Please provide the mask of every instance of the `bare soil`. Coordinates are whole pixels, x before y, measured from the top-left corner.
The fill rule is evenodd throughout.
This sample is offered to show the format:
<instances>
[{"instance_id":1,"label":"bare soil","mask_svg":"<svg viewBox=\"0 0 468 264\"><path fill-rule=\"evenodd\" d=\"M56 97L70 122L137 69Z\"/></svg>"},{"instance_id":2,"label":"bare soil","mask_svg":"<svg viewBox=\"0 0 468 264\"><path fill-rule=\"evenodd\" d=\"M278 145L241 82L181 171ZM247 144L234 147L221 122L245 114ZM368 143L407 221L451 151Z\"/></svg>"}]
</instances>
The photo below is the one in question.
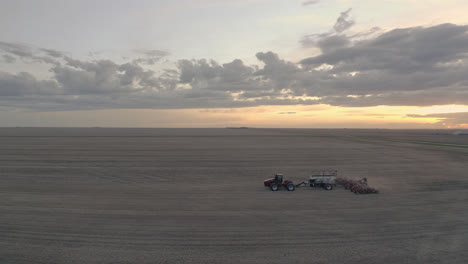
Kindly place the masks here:
<instances>
[{"instance_id":1,"label":"bare soil","mask_svg":"<svg viewBox=\"0 0 468 264\"><path fill-rule=\"evenodd\" d=\"M340 263L468 263L468 136L453 136L450 131L409 130L199 129L18 128L1 128L0 133L0 263ZM356 195L339 187L331 191L301 187L292 192L284 190L273 192L263 186L263 180L278 172L298 183L307 179L311 171L323 168L336 168L341 176L355 178L368 177L369 185L382 191L376 195Z\"/></svg>"}]
</instances>

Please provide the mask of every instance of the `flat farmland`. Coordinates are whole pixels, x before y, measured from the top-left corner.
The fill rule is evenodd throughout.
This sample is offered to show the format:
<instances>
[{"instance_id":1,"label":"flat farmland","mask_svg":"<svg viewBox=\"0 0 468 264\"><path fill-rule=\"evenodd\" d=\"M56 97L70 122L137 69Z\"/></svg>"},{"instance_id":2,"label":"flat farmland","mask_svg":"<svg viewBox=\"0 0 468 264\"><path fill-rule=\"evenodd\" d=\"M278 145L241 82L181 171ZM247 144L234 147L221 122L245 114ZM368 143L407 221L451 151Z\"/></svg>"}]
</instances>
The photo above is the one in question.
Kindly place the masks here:
<instances>
[{"instance_id":1,"label":"flat farmland","mask_svg":"<svg viewBox=\"0 0 468 264\"><path fill-rule=\"evenodd\" d=\"M0 263L295 263L468 263L468 136L456 136L447 131L411 130L291 129L143 129L77 128L0 128ZM356 195L339 187L331 191L301 187L292 192L284 190L273 192L263 186L263 180L277 172L296 182L306 180L312 171L324 168L338 168L339 175L354 178L367 177L369 185L380 190L378 195Z\"/></svg>"}]
</instances>

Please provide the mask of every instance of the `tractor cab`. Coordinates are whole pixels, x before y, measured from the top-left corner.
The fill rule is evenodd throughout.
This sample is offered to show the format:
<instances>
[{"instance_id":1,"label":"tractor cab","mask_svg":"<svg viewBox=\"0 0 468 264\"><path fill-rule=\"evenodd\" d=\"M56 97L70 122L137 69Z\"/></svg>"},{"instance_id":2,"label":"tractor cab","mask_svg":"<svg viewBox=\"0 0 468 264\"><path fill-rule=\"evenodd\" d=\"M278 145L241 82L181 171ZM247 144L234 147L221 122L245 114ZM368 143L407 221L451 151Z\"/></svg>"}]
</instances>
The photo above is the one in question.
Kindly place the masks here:
<instances>
[{"instance_id":1,"label":"tractor cab","mask_svg":"<svg viewBox=\"0 0 468 264\"><path fill-rule=\"evenodd\" d=\"M275 182L282 183L283 181L283 174L275 174L275 179L274 177L275 181Z\"/></svg>"}]
</instances>

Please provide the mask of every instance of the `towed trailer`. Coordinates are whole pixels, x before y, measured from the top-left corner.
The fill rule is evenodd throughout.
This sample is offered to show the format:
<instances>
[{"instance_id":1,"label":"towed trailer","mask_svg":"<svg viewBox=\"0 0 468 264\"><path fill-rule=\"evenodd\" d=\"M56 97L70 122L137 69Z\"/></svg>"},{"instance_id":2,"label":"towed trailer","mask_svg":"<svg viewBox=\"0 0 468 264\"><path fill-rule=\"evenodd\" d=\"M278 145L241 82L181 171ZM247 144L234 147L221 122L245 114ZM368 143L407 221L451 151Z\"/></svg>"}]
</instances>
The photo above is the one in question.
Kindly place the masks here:
<instances>
[{"instance_id":1,"label":"towed trailer","mask_svg":"<svg viewBox=\"0 0 468 264\"><path fill-rule=\"evenodd\" d=\"M300 183L295 186L298 187L302 185L306 186L308 185L315 188L320 187L318 188L323 188L326 190L332 190L335 186L336 188L336 179L338 174L337 170L323 170L321 171L317 171L313 173L310 177L308 181L305 181Z\"/></svg>"}]
</instances>

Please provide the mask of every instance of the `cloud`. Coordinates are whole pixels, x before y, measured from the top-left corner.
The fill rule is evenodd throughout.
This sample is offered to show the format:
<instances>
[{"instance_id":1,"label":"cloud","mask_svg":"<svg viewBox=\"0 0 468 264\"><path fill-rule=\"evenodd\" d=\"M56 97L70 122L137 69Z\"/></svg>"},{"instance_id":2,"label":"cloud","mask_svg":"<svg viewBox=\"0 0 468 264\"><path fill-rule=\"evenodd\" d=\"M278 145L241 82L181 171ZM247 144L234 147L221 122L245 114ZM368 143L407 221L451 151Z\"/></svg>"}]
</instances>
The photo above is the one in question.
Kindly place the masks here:
<instances>
[{"instance_id":1,"label":"cloud","mask_svg":"<svg viewBox=\"0 0 468 264\"><path fill-rule=\"evenodd\" d=\"M341 48L347 47L351 42L350 38L347 37L343 35L333 35L325 37L318 39L318 40L316 44L324 53L328 53Z\"/></svg>"},{"instance_id":2,"label":"cloud","mask_svg":"<svg viewBox=\"0 0 468 264\"><path fill-rule=\"evenodd\" d=\"M159 79L155 76L153 71L145 70L140 66L134 63L117 64L109 60L99 60L90 62L86 62L65 57L66 65L59 64L50 69L54 74L54 78L67 94L72 94L76 95L85 94L110 94L117 95L123 93L134 93L140 91L149 91L157 89L160 87Z\"/></svg>"},{"instance_id":3,"label":"cloud","mask_svg":"<svg viewBox=\"0 0 468 264\"><path fill-rule=\"evenodd\" d=\"M14 63L16 62L16 58L10 55L6 54L5 53L2 57L4 62L9 63Z\"/></svg>"},{"instance_id":4,"label":"cloud","mask_svg":"<svg viewBox=\"0 0 468 264\"><path fill-rule=\"evenodd\" d=\"M459 112L455 113L441 113L435 114L419 115L411 114L407 115L408 117L417 118L435 118L439 119L438 124L445 126L443 127L458 128L468 128L468 112Z\"/></svg>"},{"instance_id":5,"label":"cloud","mask_svg":"<svg viewBox=\"0 0 468 264\"><path fill-rule=\"evenodd\" d=\"M133 62L139 64L141 63L149 65L153 65L158 62L163 58L170 55L170 53L165 51L159 50L134 50L138 53L144 55L144 57L141 57L133 60Z\"/></svg>"},{"instance_id":6,"label":"cloud","mask_svg":"<svg viewBox=\"0 0 468 264\"><path fill-rule=\"evenodd\" d=\"M368 36L375 32L380 28L376 27L372 28L369 32L358 33L351 37L346 36L341 34L343 32L353 26L355 22L349 19L349 14L352 10L351 8L341 13L331 31L325 33L305 35L300 41L300 42L304 48L319 46L322 50L325 48L332 50L337 47L344 45L348 43L350 39Z\"/></svg>"},{"instance_id":7,"label":"cloud","mask_svg":"<svg viewBox=\"0 0 468 264\"><path fill-rule=\"evenodd\" d=\"M330 98L326 101L333 103L359 104L363 105L372 104L396 104L412 105L404 101L408 99L414 100L413 104L424 104L445 101L445 102L462 101L466 102L466 91L467 79L466 74L468 58L468 26L459 26L451 24L444 24L431 27L417 27L397 29L384 33L374 38L353 42L349 45L332 50L322 49L323 54L305 59L300 62L306 68L314 68L323 65L331 65L331 70L327 71L334 76L332 80L328 82L329 87L334 90L337 96L340 90L349 94L362 97L348 97Z\"/></svg>"},{"instance_id":8,"label":"cloud","mask_svg":"<svg viewBox=\"0 0 468 264\"><path fill-rule=\"evenodd\" d=\"M66 57L64 56L66 55L62 52L56 50L41 48L43 49L39 49L44 52L49 56L56 58Z\"/></svg>"},{"instance_id":9,"label":"cloud","mask_svg":"<svg viewBox=\"0 0 468 264\"><path fill-rule=\"evenodd\" d=\"M33 57L33 54L31 49L27 46L23 44L16 43L12 43L4 42L0 41L0 49L8 53L21 57Z\"/></svg>"},{"instance_id":10,"label":"cloud","mask_svg":"<svg viewBox=\"0 0 468 264\"><path fill-rule=\"evenodd\" d=\"M30 73L22 72L18 74L13 74L2 72L0 72L0 97L20 96L44 94L59 93L61 92L59 88L54 81L46 80L48 81L42 81L38 80L32 75Z\"/></svg>"},{"instance_id":11,"label":"cloud","mask_svg":"<svg viewBox=\"0 0 468 264\"><path fill-rule=\"evenodd\" d=\"M170 55L170 53L166 51L158 50L136 50L136 51L149 57L162 57Z\"/></svg>"},{"instance_id":12,"label":"cloud","mask_svg":"<svg viewBox=\"0 0 468 264\"><path fill-rule=\"evenodd\" d=\"M295 112L280 112L277 114L286 115L292 115L297 113Z\"/></svg>"},{"instance_id":13,"label":"cloud","mask_svg":"<svg viewBox=\"0 0 468 264\"><path fill-rule=\"evenodd\" d=\"M0 41L0 50L7 54L3 55L4 60L7 60L7 62L11 62L16 61L16 57L20 59L27 63L54 63L58 53L59 55L61 52L53 50L46 49L42 49L36 50L27 45L20 43L14 43L4 42Z\"/></svg>"},{"instance_id":14,"label":"cloud","mask_svg":"<svg viewBox=\"0 0 468 264\"><path fill-rule=\"evenodd\" d=\"M203 109L198 111L201 113L224 113L222 114L227 113L236 113L238 112L237 109L230 108L232 109Z\"/></svg>"},{"instance_id":15,"label":"cloud","mask_svg":"<svg viewBox=\"0 0 468 264\"><path fill-rule=\"evenodd\" d=\"M452 62L466 58L466 46L468 39L467 31L468 26L459 26L451 24L443 24L427 28L419 27L397 29L387 32L369 40L355 42L352 46L343 48L333 52L327 52L324 49L322 55L302 60L301 64L315 64L317 65L325 63L335 65L340 65L340 68L353 66L355 70L386 69L391 69L394 71L406 72L409 70L435 69L434 67L442 67L442 64Z\"/></svg>"},{"instance_id":16,"label":"cloud","mask_svg":"<svg viewBox=\"0 0 468 264\"><path fill-rule=\"evenodd\" d=\"M247 65L238 58L224 64L208 59L190 60L186 59L178 60L172 68L156 72L137 59L129 58L125 64L106 59L98 60L74 59L62 52L49 49L29 47L23 44L0 42L0 55L11 63L18 61L41 64L49 67L51 79L40 79L32 73L0 73L0 106L46 110L52 111L59 110L130 108L218 108L245 107L265 105L312 105L323 104L358 107L385 105L401 105L422 106L452 104L468 105L468 25L441 24L429 27L418 27L400 28L384 32L376 27L366 31L349 34L332 32L314 35L314 44L319 48L321 53L296 63L280 58L276 53L269 51L257 53L258 65ZM168 53L154 50L141 52L139 56L143 55L154 59L168 56Z\"/></svg>"},{"instance_id":17,"label":"cloud","mask_svg":"<svg viewBox=\"0 0 468 264\"><path fill-rule=\"evenodd\" d=\"M349 13L353 10L350 8L349 9L341 13L336 22L333 28L336 32L340 33L348 29L354 25L355 24L354 20L353 20L348 17L350 17Z\"/></svg>"},{"instance_id":18,"label":"cloud","mask_svg":"<svg viewBox=\"0 0 468 264\"><path fill-rule=\"evenodd\" d=\"M367 31L359 32L355 34L350 36L351 39L366 39L366 38L370 37L375 34L382 31L383 30L379 27L375 26L368 30Z\"/></svg>"},{"instance_id":19,"label":"cloud","mask_svg":"<svg viewBox=\"0 0 468 264\"><path fill-rule=\"evenodd\" d=\"M320 0L309 0L311 1L306 1L302 2L303 7L304 6L307 6L316 4L320 2Z\"/></svg>"}]
</instances>

